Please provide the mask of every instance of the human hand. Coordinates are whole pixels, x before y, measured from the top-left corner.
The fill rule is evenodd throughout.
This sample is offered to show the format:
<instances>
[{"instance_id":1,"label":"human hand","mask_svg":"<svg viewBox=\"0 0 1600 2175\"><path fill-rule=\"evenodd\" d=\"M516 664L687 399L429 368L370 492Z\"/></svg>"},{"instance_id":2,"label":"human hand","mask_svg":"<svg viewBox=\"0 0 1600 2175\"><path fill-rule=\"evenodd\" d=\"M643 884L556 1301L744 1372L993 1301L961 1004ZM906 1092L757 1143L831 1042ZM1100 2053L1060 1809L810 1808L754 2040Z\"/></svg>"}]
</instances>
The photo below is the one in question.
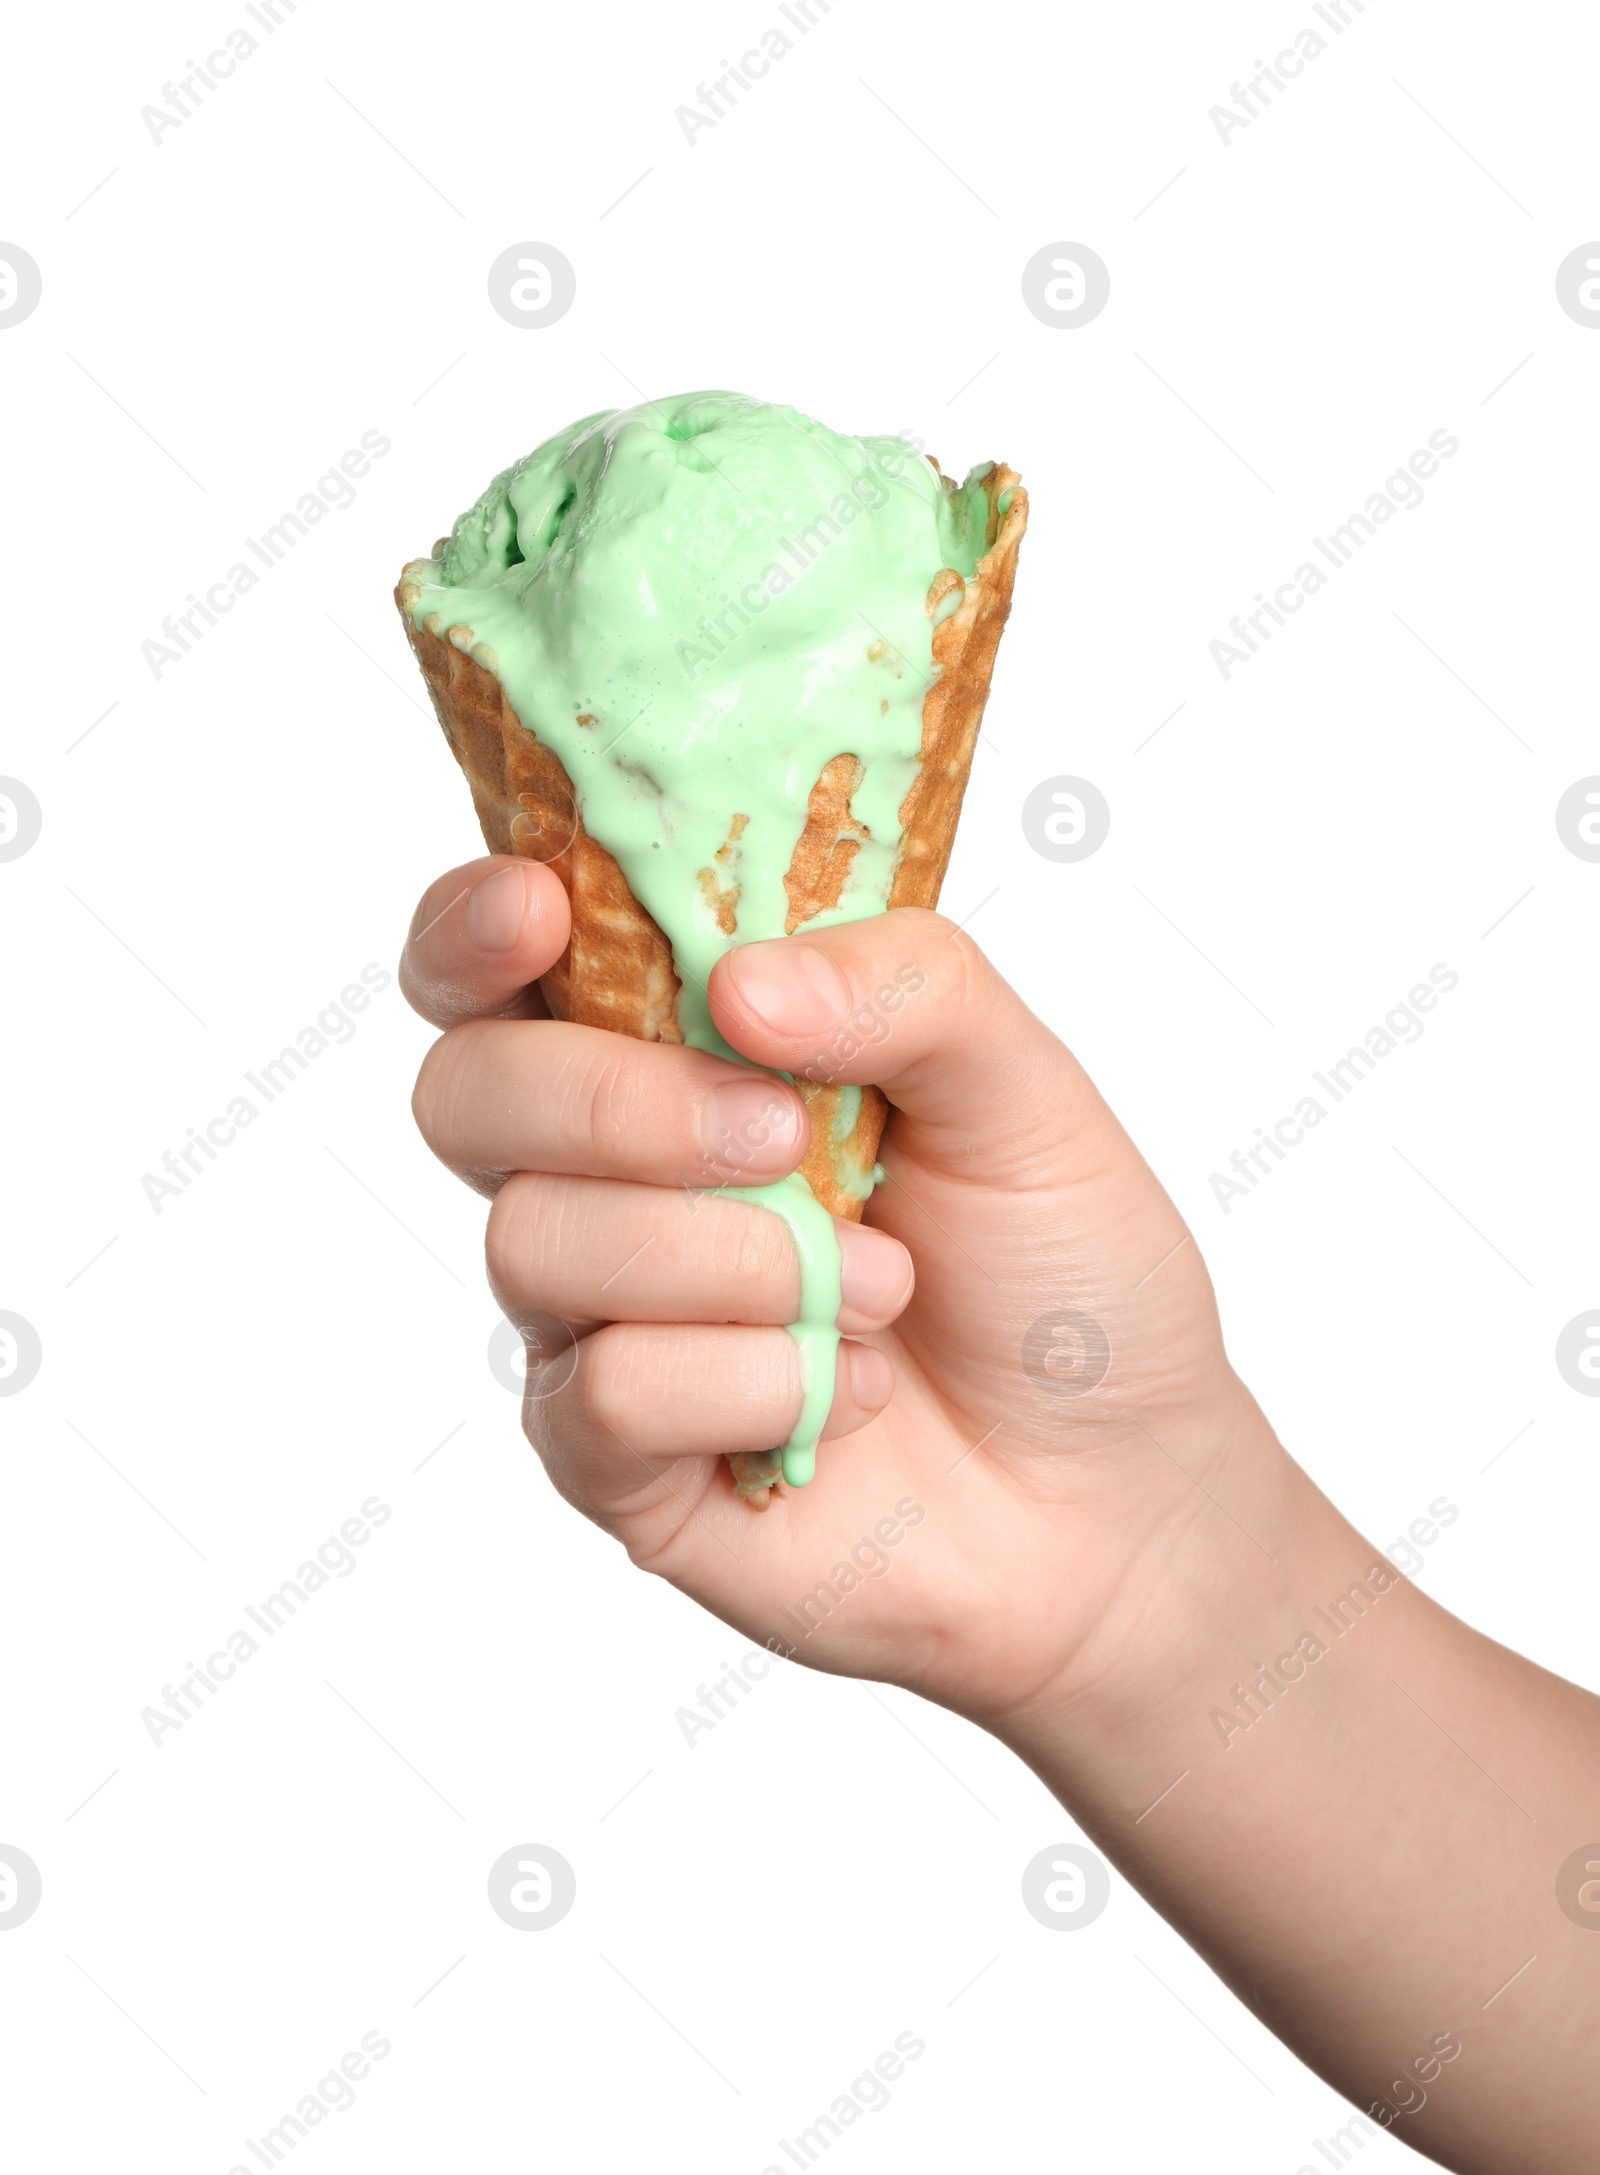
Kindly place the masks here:
<instances>
[{"instance_id":1,"label":"human hand","mask_svg":"<svg viewBox=\"0 0 1600 2175\"><path fill-rule=\"evenodd\" d=\"M527 1429L560 1490L654 1570L752 1637L824 1669L897 1682L969 1716L1015 1747L1145 1894L1289 2043L1359 2105L1449 2166L1484 2175L1513 2163L1565 2175L1591 2165L1596 2086L1580 2047L1593 2010L1587 1943L1552 1940L1551 1867L1589 1823L1600 1759L1600 1704L1459 1624L1396 1574L1284 1454L1226 1360L1207 1274L1176 1211L1078 1065L961 934L936 915L908 911L729 953L708 991L719 1031L758 1065L882 1085L893 1108L865 1226L843 1225L845 1358L815 1480L758 1516L736 1498L723 1453L785 1441L802 1400L792 1320L800 1285L787 1227L770 1212L694 1188L775 1178L801 1161L807 1120L788 1085L699 1054L549 1021L532 984L567 944L565 892L547 869L492 859L445 877L420 905L401 975L412 1003L447 1030L421 1068L416 1114L436 1153L490 1196L490 1281L514 1321L564 1315L580 1339L567 1386L524 1403ZM1412 2085L1438 2039L1468 2054L1436 2093ZM1541 1962L1511 2007L1486 2000L1523 1954ZM1463 1744L1472 1743L1485 1783L1463 1794Z\"/></svg>"},{"instance_id":2,"label":"human hand","mask_svg":"<svg viewBox=\"0 0 1600 2175\"><path fill-rule=\"evenodd\" d=\"M565 892L540 865L493 857L441 878L419 905L401 971L408 997L446 1033L423 1064L414 1102L420 1128L440 1158L493 1199L486 1239L491 1283L510 1319L526 1327L558 1315L578 1334L576 1373L553 1395L527 1397L526 1428L561 1492L654 1570L755 1639L781 1641L817 1667L900 1682L982 1721L1156 1662L1149 1596L1204 1588L1222 1501L1268 1456L1266 1429L1225 1359L1208 1277L1176 1211L1073 1057L1000 980L971 941L938 916L909 910L730 953L709 985L719 1031L759 1065L882 1085L894 1107L881 1154L888 1175L859 1226L840 1224L845 1283L839 1384L815 1481L759 1517L735 1499L724 1453L783 1442L800 1408L799 1354L782 1327L797 1312L798 1272L787 1228L770 1212L694 1188L773 1179L798 1164L807 1139L804 1106L788 1085L681 1047L636 1042L548 1019L534 985L569 938Z\"/></svg>"}]
</instances>

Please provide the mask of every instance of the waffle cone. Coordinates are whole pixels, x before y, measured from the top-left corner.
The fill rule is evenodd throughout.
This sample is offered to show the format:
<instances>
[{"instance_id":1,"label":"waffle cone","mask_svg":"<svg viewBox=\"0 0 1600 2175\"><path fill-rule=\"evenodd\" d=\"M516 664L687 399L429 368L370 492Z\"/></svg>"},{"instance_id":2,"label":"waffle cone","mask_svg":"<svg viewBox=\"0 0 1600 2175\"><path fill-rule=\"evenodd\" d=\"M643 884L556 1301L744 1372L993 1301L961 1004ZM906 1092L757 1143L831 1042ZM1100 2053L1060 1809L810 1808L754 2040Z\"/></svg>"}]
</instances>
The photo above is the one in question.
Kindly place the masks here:
<instances>
[{"instance_id":1,"label":"waffle cone","mask_svg":"<svg viewBox=\"0 0 1600 2175\"><path fill-rule=\"evenodd\" d=\"M569 894L573 929L569 948L540 984L554 1016L651 1040L681 1042L678 977L664 932L632 893L616 860L585 828L570 777L556 754L519 721L485 650L468 626L413 622L414 569L406 567L394 597L448 742L466 776L490 851L540 860L553 868ZM988 502L986 549L970 579L946 568L929 585L929 617L955 592L960 601L932 630L936 674L923 703L920 769L901 806L902 841L888 905L934 908L947 870L1000 638L1008 612L1029 500L1014 471L998 463L981 482ZM837 1084L826 1052L796 1082L811 1114L811 1142L801 1169L817 1199L836 1216L860 1219L887 1114L887 1102L876 1086L864 1086L848 1132L837 1130L854 1092ZM862 829L849 810L860 767L851 750L841 750L821 766L785 880L788 934L838 903ZM716 870L706 870L701 885L729 936L736 932L736 893L721 894ZM742 1494L769 1485L752 1461L734 1460Z\"/></svg>"}]
</instances>

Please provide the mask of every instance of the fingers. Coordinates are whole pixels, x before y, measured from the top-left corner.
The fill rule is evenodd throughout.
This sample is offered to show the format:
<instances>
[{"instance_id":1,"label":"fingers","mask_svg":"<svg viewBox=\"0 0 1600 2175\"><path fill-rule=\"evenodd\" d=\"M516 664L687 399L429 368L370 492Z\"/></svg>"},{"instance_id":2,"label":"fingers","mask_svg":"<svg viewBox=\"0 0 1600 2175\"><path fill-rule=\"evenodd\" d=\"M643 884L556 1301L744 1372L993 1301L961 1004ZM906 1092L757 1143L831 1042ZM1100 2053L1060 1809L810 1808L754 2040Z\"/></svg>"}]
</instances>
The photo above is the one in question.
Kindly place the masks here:
<instances>
[{"instance_id":1,"label":"fingers","mask_svg":"<svg viewBox=\"0 0 1600 2175\"><path fill-rule=\"evenodd\" d=\"M976 1155L986 1159L981 1175L999 1181L1060 1161L1063 1144L1086 1128L1119 1131L1076 1060L1003 981L976 946L941 916L915 909L898 909L868 920L739 947L718 961L708 986L713 1019L731 1045L762 1064L813 1080L877 1084L918 1129L919 1143L974 1176Z\"/></svg>"},{"instance_id":2,"label":"fingers","mask_svg":"<svg viewBox=\"0 0 1600 2175\"><path fill-rule=\"evenodd\" d=\"M794 1241L783 1219L755 1205L611 1181L523 1173L513 1176L499 1191L489 1217L486 1247L491 1287L511 1319L556 1314L582 1334L597 1322L787 1325L798 1318L801 1280ZM882 1329L898 1318L912 1296L912 1257L898 1240L868 1227L836 1220L841 1256L840 1329L854 1334Z\"/></svg>"},{"instance_id":3,"label":"fingers","mask_svg":"<svg viewBox=\"0 0 1600 2175\"><path fill-rule=\"evenodd\" d=\"M658 1477L652 1461L707 1459L786 1443L802 1409L801 1357L795 1341L782 1329L614 1324L579 1344L577 1370L567 1385L549 1397L529 1399L524 1410L527 1429L558 1488L582 1509L598 1517L636 1497ZM840 1343L835 1396L823 1438L843 1437L868 1423L888 1403L894 1384L892 1364L877 1348L845 1341Z\"/></svg>"},{"instance_id":4,"label":"fingers","mask_svg":"<svg viewBox=\"0 0 1600 2175\"><path fill-rule=\"evenodd\" d=\"M460 1024L435 1044L422 1065L412 1103L419 1127L441 1161L487 1192L514 1170L606 1177L664 1186L703 1186L767 1182L795 1168L804 1154L810 1126L800 1097L782 1081L683 1047L639 1042L606 1031L564 1023L496 1020Z\"/></svg>"},{"instance_id":5,"label":"fingers","mask_svg":"<svg viewBox=\"0 0 1600 2175\"><path fill-rule=\"evenodd\" d=\"M442 1028L479 1017L543 1017L546 1010L534 984L561 957L570 936L570 914L565 889L552 871L534 862L496 855L463 866L434 882L418 905L401 961L399 982L410 1004L424 1017Z\"/></svg>"}]
</instances>

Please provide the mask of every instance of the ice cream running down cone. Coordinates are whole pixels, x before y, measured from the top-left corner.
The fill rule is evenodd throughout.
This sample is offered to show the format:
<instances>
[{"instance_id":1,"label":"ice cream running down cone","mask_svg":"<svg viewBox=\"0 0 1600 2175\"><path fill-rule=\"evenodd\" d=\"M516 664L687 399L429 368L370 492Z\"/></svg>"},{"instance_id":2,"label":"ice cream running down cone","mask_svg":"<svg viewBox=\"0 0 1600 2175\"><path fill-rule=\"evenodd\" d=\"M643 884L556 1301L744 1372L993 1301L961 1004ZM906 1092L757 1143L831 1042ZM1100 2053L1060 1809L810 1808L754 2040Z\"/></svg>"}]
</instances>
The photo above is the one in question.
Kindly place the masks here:
<instances>
[{"instance_id":1,"label":"ice cream running down cone","mask_svg":"<svg viewBox=\"0 0 1600 2175\"><path fill-rule=\"evenodd\" d=\"M896 440L841 440L788 410L706 394L585 421L503 475L428 560L406 566L395 599L448 741L467 777L488 847L551 865L572 902L572 942L540 986L555 1017L653 1040L690 1043L731 1055L710 1023L703 985L716 956L734 944L901 906L934 907L946 872L1027 522L1027 497L1012 469L987 464L959 487ZM878 1089L839 1083L854 1047L886 1032L881 1013L834 1038L795 1081L811 1115L811 1142L798 1181L740 1192L786 1215L802 1251L803 1314L830 1313L794 1330L806 1365L812 1441L831 1400L838 1276L813 1278L807 1256L838 1247L818 1210L857 1220L871 1191L887 1106ZM732 1457L737 1493L763 1510L781 1481L809 1478L808 1445ZM887 508L899 526L853 583L844 530ZM586 628L595 654L574 662L565 635ZM684 520L685 466L700 524ZM689 562L668 611L657 596ZM744 731L747 708L767 717L764 733ZM821 663L831 684L822 702L811 699ZM839 493L818 490L818 463Z\"/></svg>"}]
</instances>

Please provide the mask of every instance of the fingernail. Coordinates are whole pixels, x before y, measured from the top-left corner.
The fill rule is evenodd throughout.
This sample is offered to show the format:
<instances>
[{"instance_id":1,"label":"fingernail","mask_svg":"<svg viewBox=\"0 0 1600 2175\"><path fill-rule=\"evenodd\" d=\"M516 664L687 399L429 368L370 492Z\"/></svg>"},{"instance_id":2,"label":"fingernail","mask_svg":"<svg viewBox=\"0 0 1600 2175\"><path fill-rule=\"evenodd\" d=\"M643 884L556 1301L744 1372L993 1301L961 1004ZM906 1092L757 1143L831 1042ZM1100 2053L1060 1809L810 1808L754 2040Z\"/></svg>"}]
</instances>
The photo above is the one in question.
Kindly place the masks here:
<instances>
[{"instance_id":1,"label":"fingernail","mask_svg":"<svg viewBox=\"0 0 1600 2175\"><path fill-rule=\"evenodd\" d=\"M707 1158L734 1184L745 1178L762 1179L789 1171L799 1159L802 1130L802 1109L795 1095L773 1080L753 1077L729 1082L713 1091L704 1105L702 1124Z\"/></svg>"},{"instance_id":2,"label":"fingernail","mask_svg":"<svg viewBox=\"0 0 1600 2175\"><path fill-rule=\"evenodd\" d=\"M526 891L522 869L510 866L497 872L475 888L468 901L466 915L469 932L479 947L490 952L505 952L512 948L521 933L526 915Z\"/></svg>"},{"instance_id":3,"label":"fingernail","mask_svg":"<svg viewBox=\"0 0 1600 2175\"><path fill-rule=\"evenodd\" d=\"M769 941L745 945L728 955L728 971L743 1002L755 1017L776 1033L787 1036L811 1035L837 1026L851 1010L852 992L842 972L824 952L803 943Z\"/></svg>"},{"instance_id":4,"label":"fingernail","mask_svg":"<svg viewBox=\"0 0 1600 2175\"><path fill-rule=\"evenodd\" d=\"M838 1320L840 1328L852 1331L885 1327L902 1312L911 1294L913 1271L907 1252L898 1241L869 1227L841 1220L835 1226L841 1253L841 1302Z\"/></svg>"},{"instance_id":5,"label":"fingernail","mask_svg":"<svg viewBox=\"0 0 1600 2175\"><path fill-rule=\"evenodd\" d=\"M848 1364L848 1391L858 1409L869 1414L879 1411L890 1402L895 1384L893 1366L886 1355L873 1346L856 1343L842 1343L839 1356Z\"/></svg>"}]
</instances>

